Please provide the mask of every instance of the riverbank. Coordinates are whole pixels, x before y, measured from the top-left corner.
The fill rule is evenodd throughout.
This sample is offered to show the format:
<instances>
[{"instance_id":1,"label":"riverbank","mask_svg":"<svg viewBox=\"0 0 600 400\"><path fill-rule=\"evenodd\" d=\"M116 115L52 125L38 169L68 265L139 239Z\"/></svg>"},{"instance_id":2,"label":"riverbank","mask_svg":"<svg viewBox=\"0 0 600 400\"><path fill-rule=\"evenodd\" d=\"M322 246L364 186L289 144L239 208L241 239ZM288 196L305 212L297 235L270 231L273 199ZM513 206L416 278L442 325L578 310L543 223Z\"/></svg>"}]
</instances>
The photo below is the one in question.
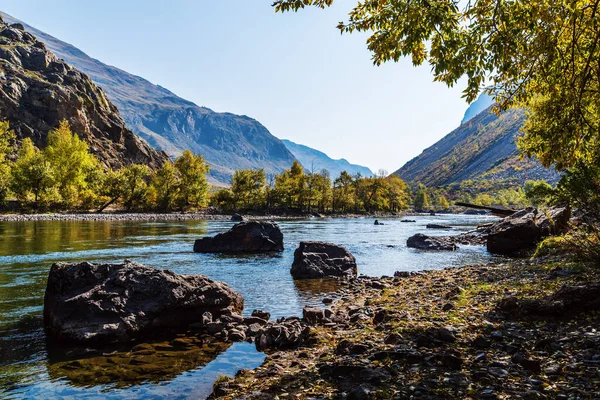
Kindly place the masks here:
<instances>
[{"instance_id":1,"label":"riverbank","mask_svg":"<svg viewBox=\"0 0 600 400\"><path fill-rule=\"evenodd\" d=\"M600 270L567 263L560 259L541 261L516 261L505 264L472 266L417 273L400 273L394 278L360 278L347 283L337 295L342 298L332 306L333 315L347 315L347 320L311 325L311 339L301 348L270 353L261 367L254 370L241 370L232 378L218 380L212 397L221 399L324 398L369 399L373 398L486 399L516 398L537 399L580 399L597 398L600 381L600 314L597 296L582 295L577 289L565 299L550 296L562 287L600 281Z\"/></svg>"},{"instance_id":2,"label":"riverbank","mask_svg":"<svg viewBox=\"0 0 600 400\"><path fill-rule=\"evenodd\" d=\"M96 213L51 213L29 214L0 214L0 222L41 221L173 221L196 220L231 220L233 215L227 214L221 214L208 211L210 212L186 213L120 213L116 212ZM314 213L305 213L307 214L259 215L243 215L244 219L261 220L289 220L313 218L359 218L363 217L376 218L401 218L411 215L426 215L414 213L410 214L387 214L383 213L371 214L328 214L322 215Z\"/></svg>"}]
</instances>

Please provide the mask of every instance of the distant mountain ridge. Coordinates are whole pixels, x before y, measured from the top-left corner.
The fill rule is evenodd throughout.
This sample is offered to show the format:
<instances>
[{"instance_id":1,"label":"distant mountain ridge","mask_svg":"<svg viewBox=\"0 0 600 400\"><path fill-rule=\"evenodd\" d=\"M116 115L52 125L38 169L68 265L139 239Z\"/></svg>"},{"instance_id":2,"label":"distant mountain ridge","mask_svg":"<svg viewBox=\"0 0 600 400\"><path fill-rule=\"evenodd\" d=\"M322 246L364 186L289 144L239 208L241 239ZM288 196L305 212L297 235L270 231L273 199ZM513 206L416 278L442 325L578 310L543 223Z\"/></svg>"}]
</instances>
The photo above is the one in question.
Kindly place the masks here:
<instances>
[{"instance_id":1,"label":"distant mountain ridge","mask_svg":"<svg viewBox=\"0 0 600 400\"><path fill-rule=\"evenodd\" d=\"M442 186L466 180L490 179L501 180L510 179L519 184L529 179L543 179L554 184L561 176L553 169L546 169L537 160L521 159L515 142L525 119L525 112L520 109L511 109L498 116L492 112L492 106L477 114L473 109L465 114L476 114L436 143L425 150L394 173L412 184L420 183L434 187Z\"/></svg>"},{"instance_id":2,"label":"distant mountain ridge","mask_svg":"<svg viewBox=\"0 0 600 400\"><path fill-rule=\"evenodd\" d=\"M472 103L471 103L467 109L461 122L462 125L467 122L494 104L494 101L492 97L484 93L483 93Z\"/></svg>"},{"instance_id":3,"label":"distant mountain ridge","mask_svg":"<svg viewBox=\"0 0 600 400\"><path fill-rule=\"evenodd\" d=\"M90 57L75 47L34 28L0 11L1 16L11 23L20 23L59 57L88 75L98 85L102 87L108 98L116 105L129 128L155 148L164 150L173 157L187 148L201 155L210 163L213 181L228 183L234 170L245 168L264 168L267 173L278 173L292 164L294 157L280 140L275 137L259 122L249 117L226 113L218 113L181 98L163 87L153 84L142 78L103 63Z\"/></svg>"},{"instance_id":4,"label":"distant mountain ridge","mask_svg":"<svg viewBox=\"0 0 600 400\"><path fill-rule=\"evenodd\" d=\"M368 177L373 176L373 172L369 168L351 163L344 159L335 160L331 158L326 154L320 151L304 145L298 144L286 139L281 140L294 156L303 166L308 171L314 170L315 172L324 169L328 170L333 181L343 170L353 175L359 173L364 177Z\"/></svg>"},{"instance_id":5,"label":"distant mountain ridge","mask_svg":"<svg viewBox=\"0 0 600 400\"><path fill-rule=\"evenodd\" d=\"M7 120L19 139L30 138L39 147L46 147L48 132L58 127L63 119L67 120L73 131L88 144L90 150L104 165L117 168L134 163L142 163L154 168L160 167L168 158L166 154L155 150L128 129L115 106L108 100L103 91L92 82L88 76L59 59L21 25L17 24L8 25L0 19L0 120Z\"/></svg>"}]
</instances>

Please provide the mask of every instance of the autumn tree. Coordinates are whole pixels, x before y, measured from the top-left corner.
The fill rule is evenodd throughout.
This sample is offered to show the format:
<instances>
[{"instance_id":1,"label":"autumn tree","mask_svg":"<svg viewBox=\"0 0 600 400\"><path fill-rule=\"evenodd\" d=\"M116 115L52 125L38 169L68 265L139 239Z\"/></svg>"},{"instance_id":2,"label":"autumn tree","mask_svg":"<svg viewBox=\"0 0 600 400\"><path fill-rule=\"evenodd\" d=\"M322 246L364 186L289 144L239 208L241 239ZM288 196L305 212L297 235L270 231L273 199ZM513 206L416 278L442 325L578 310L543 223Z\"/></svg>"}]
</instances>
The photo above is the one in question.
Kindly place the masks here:
<instances>
[{"instance_id":1,"label":"autumn tree","mask_svg":"<svg viewBox=\"0 0 600 400\"><path fill-rule=\"evenodd\" d=\"M427 188L423 185L419 185L415 194L414 202L414 206L415 210L420 211L428 211L431 207L429 197L427 193Z\"/></svg>"},{"instance_id":2,"label":"autumn tree","mask_svg":"<svg viewBox=\"0 0 600 400\"><path fill-rule=\"evenodd\" d=\"M353 199L354 195L353 184L353 177L346 171L342 171L338 177L334 180L332 196L333 196L332 203L333 211L346 212L352 209L354 203Z\"/></svg>"},{"instance_id":3,"label":"autumn tree","mask_svg":"<svg viewBox=\"0 0 600 400\"><path fill-rule=\"evenodd\" d=\"M444 211L449 209L450 207L450 205L448 201L445 196L441 195L440 195L438 200L438 204L439 210Z\"/></svg>"},{"instance_id":4,"label":"autumn tree","mask_svg":"<svg viewBox=\"0 0 600 400\"><path fill-rule=\"evenodd\" d=\"M32 194L36 206L40 200L45 200L45 196L51 189L54 183L55 178L54 171L49 163L45 158L42 152L35 146L30 138L25 138L22 142L19 150L17 154L17 159L11 170L11 188L19 200L23 201L27 201Z\"/></svg>"},{"instance_id":5,"label":"autumn tree","mask_svg":"<svg viewBox=\"0 0 600 400\"><path fill-rule=\"evenodd\" d=\"M138 164L134 164L123 168L120 172L120 176L116 176L113 182L118 186L113 190L116 192L120 192L120 197L124 205L127 210L138 210L143 208L147 202L148 188L147 182L150 175L150 170L146 165Z\"/></svg>"},{"instance_id":6,"label":"autumn tree","mask_svg":"<svg viewBox=\"0 0 600 400\"><path fill-rule=\"evenodd\" d=\"M233 173L231 189L232 199L236 207L239 207L247 209L252 208L259 208L263 207L265 200L266 175L263 169L254 170L250 169L246 169L242 170L237 170Z\"/></svg>"},{"instance_id":7,"label":"autumn tree","mask_svg":"<svg viewBox=\"0 0 600 400\"><path fill-rule=\"evenodd\" d=\"M202 156L193 154L190 150L185 150L175 161L174 165L180 177L180 189L178 198L179 208L183 210L191 207L195 209L203 207L207 204L209 187L206 176L210 170L209 166L205 161Z\"/></svg>"},{"instance_id":8,"label":"autumn tree","mask_svg":"<svg viewBox=\"0 0 600 400\"><path fill-rule=\"evenodd\" d=\"M43 155L53 171L56 186L61 199L65 207L71 208L79 203L84 192L93 180L88 178L89 174L100 168L98 161L95 156L89 153L87 144L80 139L76 134L72 132L67 121L63 120L57 129L50 131L48 135L48 143L46 147L43 151ZM86 194L88 197L94 193L88 192Z\"/></svg>"},{"instance_id":9,"label":"autumn tree","mask_svg":"<svg viewBox=\"0 0 600 400\"><path fill-rule=\"evenodd\" d=\"M180 190L181 183L178 175L178 171L171 162L165 162L161 168L153 172L148 190L148 201L153 207L161 211L166 212L172 211L176 206Z\"/></svg>"},{"instance_id":10,"label":"autumn tree","mask_svg":"<svg viewBox=\"0 0 600 400\"><path fill-rule=\"evenodd\" d=\"M551 1L533 0L517 0L513 1L487 0L460 1L452 0L382 0L360 2L350 11L348 19L337 26L341 32L366 32L370 34L367 44L376 65L410 56L414 65L430 64L435 81L443 82L450 86L457 84L464 76L466 84L464 95L469 102L473 101L483 88L496 99L498 112L515 105L528 108L528 116L519 145L527 155L535 156L547 167L554 164L558 170L574 166L580 160L597 166L600 159L600 44L600 0ZM273 4L277 12L294 11L309 6L324 8L330 6L334 0L276 0Z\"/></svg>"},{"instance_id":11,"label":"autumn tree","mask_svg":"<svg viewBox=\"0 0 600 400\"><path fill-rule=\"evenodd\" d=\"M293 208L302 209L304 200L306 180L306 175L302 166L296 159L290 168L284 171L276 177L274 187L279 200L279 204L287 208Z\"/></svg>"}]
</instances>

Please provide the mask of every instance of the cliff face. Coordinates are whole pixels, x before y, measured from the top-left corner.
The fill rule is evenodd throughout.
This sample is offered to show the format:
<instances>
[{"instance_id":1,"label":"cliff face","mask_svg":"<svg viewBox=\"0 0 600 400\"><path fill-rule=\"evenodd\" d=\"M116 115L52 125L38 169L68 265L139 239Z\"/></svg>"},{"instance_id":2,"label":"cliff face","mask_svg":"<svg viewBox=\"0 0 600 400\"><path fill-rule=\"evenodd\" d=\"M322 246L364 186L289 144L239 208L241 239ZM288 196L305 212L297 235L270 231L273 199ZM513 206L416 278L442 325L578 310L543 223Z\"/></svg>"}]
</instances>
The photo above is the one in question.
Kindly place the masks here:
<instances>
[{"instance_id":1,"label":"cliff face","mask_svg":"<svg viewBox=\"0 0 600 400\"><path fill-rule=\"evenodd\" d=\"M7 25L0 17L0 119L9 121L11 127L20 139L30 137L38 147L45 147L48 132L58 126L61 120L66 119L74 132L89 144L90 151L98 157L105 165L116 168L133 163L147 164L153 169L163 164L168 158L165 153L156 151L127 128L116 107L108 100L103 91L92 82L89 77L59 59L20 24Z\"/></svg>"},{"instance_id":2,"label":"cliff face","mask_svg":"<svg viewBox=\"0 0 600 400\"><path fill-rule=\"evenodd\" d=\"M270 133L261 123L249 117L226 113L215 112L208 108L199 106L176 95L165 88L122 70L105 64L89 56L77 48L5 14L1 14L8 21L22 24L28 32L32 33L60 58L88 75L106 94L107 98L115 104L128 127L155 148L166 151L170 156L176 156L186 149L202 155L211 166L210 178L213 182L228 183L235 169L262 168L268 173L278 173L287 168L293 163L294 157L281 141Z\"/></svg>"}]
</instances>

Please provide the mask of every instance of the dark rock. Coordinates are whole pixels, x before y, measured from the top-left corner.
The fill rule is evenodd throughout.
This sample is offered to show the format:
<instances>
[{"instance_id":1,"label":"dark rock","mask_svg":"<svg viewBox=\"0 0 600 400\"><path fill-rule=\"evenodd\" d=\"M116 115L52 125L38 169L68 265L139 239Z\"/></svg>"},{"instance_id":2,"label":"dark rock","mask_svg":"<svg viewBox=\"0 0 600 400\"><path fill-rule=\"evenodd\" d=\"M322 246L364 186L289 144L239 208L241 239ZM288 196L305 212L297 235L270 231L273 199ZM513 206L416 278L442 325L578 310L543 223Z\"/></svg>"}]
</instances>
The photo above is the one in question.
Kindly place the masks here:
<instances>
[{"instance_id":1,"label":"dark rock","mask_svg":"<svg viewBox=\"0 0 600 400\"><path fill-rule=\"evenodd\" d=\"M540 373L542 369L540 361L525 357L522 353L518 353L512 356L512 360L513 362L522 366L523 368L535 373Z\"/></svg>"},{"instance_id":2,"label":"dark rock","mask_svg":"<svg viewBox=\"0 0 600 400\"><path fill-rule=\"evenodd\" d=\"M427 224L426 227L428 229L443 229L445 230L452 229L452 227L447 225L435 224Z\"/></svg>"},{"instance_id":3,"label":"dark rock","mask_svg":"<svg viewBox=\"0 0 600 400\"><path fill-rule=\"evenodd\" d=\"M242 215L236 213L231 216L231 221L236 222L240 222L244 221L244 219Z\"/></svg>"},{"instance_id":4,"label":"dark rock","mask_svg":"<svg viewBox=\"0 0 600 400\"><path fill-rule=\"evenodd\" d=\"M461 368L463 364L463 359L460 357L456 355L448 354L444 354L442 357L442 363L449 368L457 370L461 369Z\"/></svg>"},{"instance_id":5,"label":"dark rock","mask_svg":"<svg viewBox=\"0 0 600 400\"><path fill-rule=\"evenodd\" d=\"M251 314L252 317L257 317L267 321L269 320L271 315L267 312L262 310L253 310Z\"/></svg>"},{"instance_id":6,"label":"dark rock","mask_svg":"<svg viewBox=\"0 0 600 400\"><path fill-rule=\"evenodd\" d=\"M478 348L483 349L488 348L491 344L491 342L489 340L482 336L477 336L475 340L473 341L473 345Z\"/></svg>"},{"instance_id":7,"label":"dark rock","mask_svg":"<svg viewBox=\"0 0 600 400\"><path fill-rule=\"evenodd\" d=\"M252 221L248 222L242 222L235 225L229 231L219 234L214 237L206 237L196 240L194 247L194 252L205 253L226 253L230 254L241 253L278 252L283 251L283 236L277 224L273 222L267 222Z\"/></svg>"},{"instance_id":8,"label":"dark rock","mask_svg":"<svg viewBox=\"0 0 600 400\"><path fill-rule=\"evenodd\" d=\"M291 269L291 273L294 279L313 279L331 276L344 277L356 276L357 272L356 259L344 247L329 243L319 242L301 242L299 246L294 253L294 261Z\"/></svg>"},{"instance_id":9,"label":"dark rock","mask_svg":"<svg viewBox=\"0 0 600 400\"><path fill-rule=\"evenodd\" d=\"M334 300L331 298L325 298L322 300L323 304L327 305L332 304Z\"/></svg>"},{"instance_id":10,"label":"dark rock","mask_svg":"<svg viewBox=\"0 0 600 400\"><path fill-rule=\"evenodd\" d=\"M374 225L384 225L384 223L381 223L377 220L375 220Z\"/></svg>"},{"instance_id":11,"label":"dark rock","mask_svg":"<svg viewBox=\"0 0 600 400\"><path fill-rule=\"evenodd\" d=\"M392 333L384 338L384 344L396 345L397 344L401 342L403 338L402 337L401 335Z\"/></svg>"},{"instance_id":12,"label":"dark rock","mask_svg":"<svg viewBox=\"0 0 600 400\"><path fill-rule=\"evenodd\" d=\"M431 332L436 338L444 342L448 343L452 343L456 341L456 336L454 330L449 328L436 328L438 329L433 329Z\"/></svg>"},{"instance_id":13,"label":"dark rock","mask_svg":"<svg viewBox=\"0 0 600 400\"><path fill-rule=\"evenodd\" d=\"M76 264L58 263L51 267L44 299L44 323L51 338L64 343L112 342L128 341L140 337L153 336L187 328L190 324L203 322L203 314L207 312L216 317L228 314L241 312L243 308L243 298L224 283L214 281L200 275L179 275L167 270L160 270L129 261L119 264L93 264L85 262Z\"/></svg>"},{"instance_id":14,"label":"dark rock","mask_svg":"<svg viewBox=\"0 0 600 400\"><path fill-rule=\"evenodd\" d=\"M252 324L257 324L262 326L267 324L268 322L269 321L262 318L254 316L250 317L245 317L243 323L248 326L249 326Z\"/></svg>"},{"instance_id":15,"label":"dark rock","mask_svg":"<svg viewBox=\"0 0 600 400\"><path fill-rule=\"evenodd\" d=\"M309 338L310 330L308 326L302 324L299 320L295 319L296 320L286 320L277 324L271 324L267 326L260 332L256 338L256 348L260 351L271 349L286 349L298 347L302 344Z\"/></svg>"},{"instance_id":16,"label":"dark rock","mask_svg":"<svg viewBox=\"0 0 600 400\"><path fill-rule=\"evenodd\" d=\"M453 241L443 238L430 237L419 233L419 234L414 235L407 240L407 247L412 248L423 250L450 251L455 251L457 248Z\"/></svg>"},{"instance_id":17,"label":"dark rock","mask_svg":"<svg viewBox=\"0 0 600 400\"><path fill-rule=\"evenodd\" d=\"M547 236L564 232L568 228L568 224L571 214L569 208L563 208L555 207L542 211L531 207L521 210L497 223L490 228L490 232L487 237L487 245L488 251L498 254L512 255L525 250L533 248L537 243Z\"/></svg>"},{"instance_id":18,"label":"dark rock","mask_svg":"<svg viewBox=\"0 0 600 400\"><path fill-rule=\"evenodd\" d=\"M417 220L413 220L403 219L405 220L401 220L400 222L405 223L415 223L416 221Z\"/></svg>"},{"instance_id":19,"label":"dark rock","mask_svg":"<svg viewBox=\"0 0 600 400\"><path fill-rule=\"evenodd\" d=\"M313 325L322 323L325 317L323 308L312 306L305 306L303 310L303 318L308 324Z\"/></svg>"},{"instance_id":20,"label":"dark rock","mask_svg":"<svg viewBox=\"0 0 600 400\"><path fill-rule=\"evenodd\" d=\"M367 400L372 399L375 393L375 389L372 385L366 384L361 384L361 385L351 390L348 394L347 399L350 400Z\"/></svg>"},{"instance_id":21,"label":"dark rock","mask_svg":"<svg viewBox=\"0 0 600 400\"><path fill-rule=\"evenodd\" d=\"M411 271L395 271L394 273L394 277L401 278L408 278L416 275L416 273Z\"/></svg>"},{"instance_id":22,"label":"dark rock","mask_svg":"<svg viewBox=\"0 0 600 400\"><path fill-rule=\"evenodd\" d=\"M375 316L373 318L373 323L375 324L379 324L385 321L388 316L388 314L387 310L383 309L380 309L375 312Z\"/></svg>"},{"instance_id":23,"label":"dark rock","mask_svg":"<svg viewBox=\"0 0 600 400\"><path fill-rule=\"evenodd\" d=\"M234 330L229 331L228 336L229 340L235 342L242 342L246 340L246 334L242 331L234 329Z\"/></svg>"}]
</instances>

